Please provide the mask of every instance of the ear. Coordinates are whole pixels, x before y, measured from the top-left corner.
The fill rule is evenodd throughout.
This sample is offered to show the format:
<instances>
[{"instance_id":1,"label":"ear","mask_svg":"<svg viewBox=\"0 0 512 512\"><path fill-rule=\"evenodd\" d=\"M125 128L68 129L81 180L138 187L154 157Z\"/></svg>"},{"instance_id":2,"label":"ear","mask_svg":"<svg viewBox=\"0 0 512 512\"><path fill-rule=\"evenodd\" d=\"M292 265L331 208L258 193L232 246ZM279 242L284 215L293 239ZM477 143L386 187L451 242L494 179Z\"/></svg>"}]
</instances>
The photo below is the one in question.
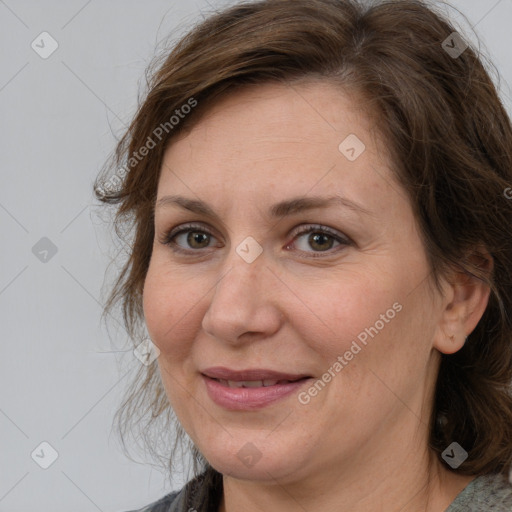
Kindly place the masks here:
<instances>
[{"instance_id":1,"label":"ear","mask_svg":"<svg viewBox=\"0 0 512 512\"><path fill-rule=\"evenodd\" d=\"M455 353L463 347L467 337L475 328L483 315L488 303L490 292L489 286L481 279L459 270L450 274L446 280L446 291L443 302L443 308L434 339L434 347L442 353L447 354ZM493 260L491 255L486 251L475 253L469 259L482 275L491 275L493 267Z\"/></svg>"}]
</instances>

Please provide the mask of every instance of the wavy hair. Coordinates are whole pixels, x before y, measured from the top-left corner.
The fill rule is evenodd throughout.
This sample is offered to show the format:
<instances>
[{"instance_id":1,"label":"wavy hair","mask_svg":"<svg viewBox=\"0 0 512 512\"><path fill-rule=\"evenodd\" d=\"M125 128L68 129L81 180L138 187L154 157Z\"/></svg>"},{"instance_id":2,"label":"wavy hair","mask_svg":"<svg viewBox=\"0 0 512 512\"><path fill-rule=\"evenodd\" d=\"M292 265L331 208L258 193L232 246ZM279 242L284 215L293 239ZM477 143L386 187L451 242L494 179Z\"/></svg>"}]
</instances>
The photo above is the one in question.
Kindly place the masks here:
<instances>
[{"instance_id":1,"label":"wavy hair","mask_svg":"<svg viewBox=\"0 0 512 512\"><path fill-rule=\"evenodd\" d=\"M150 70L148 91L126 133L119 142L113 158L95 181L97 199L116 208L115 224L118 235L130 242L128 257L111 292L105 311L110 311L118 303L122 308L125 325L136 346L141 340L143 286L151 256L154 233L153 209L164 151L176 137L192 127L218 98L241 87L273 82L291 84L308 79L325 80L366 100L362 105L376 117L377 126L388 145L397 177L408 195L418 223L435 282L453 268L485 281L491 291L487 309L462 349L451 355L442 354L432 409L429 446L438 456L455 439L468 451L469 457L455 471L463 475L508 474L512 459L512 316L512 200L506 198L512 184L512 125L491 76L494 68L471 43L459 56L449 52L456 29L440 10L422 0L393 0L366 2L355 0L264 0L239 3L207 17L193 28ZM170 440L180 442L185 436L172 413L155 363L141 368L115 417L122 437L135 425L151 452L161 456L163 448L148 432L169 432L170 424L177 426ZM219 475L190 443L196 476L204 469L218 483ZM484 272L474 259L479 247L491 254L494 264L491 272ZM110 179L122 168L124 177L118 187L106 187ZM174 448L165 458L172 472Z\"/></svg>"}]
</instances>

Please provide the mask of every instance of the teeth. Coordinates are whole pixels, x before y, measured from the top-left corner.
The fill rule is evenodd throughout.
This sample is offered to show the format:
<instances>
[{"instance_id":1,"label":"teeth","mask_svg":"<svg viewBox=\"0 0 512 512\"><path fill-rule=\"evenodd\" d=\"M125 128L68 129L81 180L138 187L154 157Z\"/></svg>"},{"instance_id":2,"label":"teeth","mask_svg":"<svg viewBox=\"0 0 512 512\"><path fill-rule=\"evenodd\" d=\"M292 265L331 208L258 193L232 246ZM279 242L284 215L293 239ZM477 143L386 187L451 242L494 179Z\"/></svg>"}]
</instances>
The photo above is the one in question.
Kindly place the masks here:
<instances>
[{"instance_id":1,"label":"teeth","mask_svg":"<svg viewBox=\"0 0 512 512\"><path fill-rule=\"evenodd\" d=\"M236 384L240 386L238 387L252 388L261 387L263 386L263 382L261 381L242 381Z\"/></svg>"},{"instance_id":2,"label":"teeth","mask_svg":"<svg viewBox=\"0 0 512 512\"><path fill-rule=\"evenodd\" d=\"M240 388L244 387L244 382L242 381L228 381L230 380L226 381L228 387L233 388Z\"/></svg>"},{"instance_id":3,"label":"teeth","mask_svg":"<svg viewBox=\"0 0 512 512\"><path fill-rule=\"evenodd\" d=\"M270 379L254 381L232 381L219 379L220 383L231 388L249 388L266 387L275 385L279 382L285 382L287 381L270 380Z\"/></svg>"}]
</instances>

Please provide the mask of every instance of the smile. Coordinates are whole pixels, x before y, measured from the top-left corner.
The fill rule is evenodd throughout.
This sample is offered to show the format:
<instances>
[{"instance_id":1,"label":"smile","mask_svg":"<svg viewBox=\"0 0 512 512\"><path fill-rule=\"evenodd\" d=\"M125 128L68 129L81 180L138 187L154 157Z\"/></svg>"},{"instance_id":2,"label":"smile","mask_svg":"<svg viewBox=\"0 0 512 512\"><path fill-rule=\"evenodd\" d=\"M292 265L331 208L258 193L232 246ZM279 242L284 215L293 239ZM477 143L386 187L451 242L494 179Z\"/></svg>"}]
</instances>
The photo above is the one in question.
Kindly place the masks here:
<instances>
[{"instance_id":1,"label":"smile","mask_svg":"<svg viewBox=\"0 0 512 512\"><path fill-rule=\"evenodd\" d=\"M201 374L209 398L217 405L227 410L238 411L259 409L284 399L301 388L312 377L299 375L283 374L266 370L247 370L238 372L223 368L207 369Z\"/></svg>"},{"instance_id":2,"label":"smile","mask_svg":"<svg viewBox=\"0 0 512 512\"><path fill-rule=\"evenodd\" d=\"M232 388L253 388L274 386L278 384L287 384L294 381L284 380L271 380L267 379L263 380L245 381L238 381L219 379L213 379L225 386Z\"/></svg>"}]
</instances>

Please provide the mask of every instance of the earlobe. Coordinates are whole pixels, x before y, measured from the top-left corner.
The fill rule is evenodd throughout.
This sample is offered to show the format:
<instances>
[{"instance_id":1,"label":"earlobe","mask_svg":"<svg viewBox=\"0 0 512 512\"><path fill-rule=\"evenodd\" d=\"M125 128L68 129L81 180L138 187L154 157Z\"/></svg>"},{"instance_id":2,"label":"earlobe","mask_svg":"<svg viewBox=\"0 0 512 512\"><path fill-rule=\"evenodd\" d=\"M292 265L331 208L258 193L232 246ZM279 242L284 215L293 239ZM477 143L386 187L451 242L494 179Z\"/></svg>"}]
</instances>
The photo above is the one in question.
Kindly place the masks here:
<instances>
[{"instance_id":1,"label":"earlobe","mask_svg":"<svg viewBox=\"0 0 512 512\"><path fill-rule=\"evenodd\" d=\"M467 340L468 336L463 333L458 332L454 334L449 335L442 331L438 331L435 338L434 343L434 347L440 352L444 354L452 354L458 351L463 347Z\"/></svg>"},{"instance_id":2,"label":"earlobe","mask_svg":"<svg viewBox=\"0 0 512 512\"><path fill-rule=\"evenodd\" d=\"M443 342L435 344L436 348L441 352L445 354L452 354L460 350L465 344L467 342L468 336L463 336L455 334L451 334L453 335L448 336L448 342L444 343Z\"/></svg>"},{"instance_id":3,"label":"earlobe","mask_svg":"<svg viewBox=\"0 0 512 512\"><path fill-rule=\"evenodd\" d=\"M446 296L446 302L437 327L433 346L443 354L453 354L463 347L469 335L475 328L486 310L490 294L490 286L482 279L464 272L455 272L449 285L449 292ZM478 265L479 270L485 272L488 276L492 269L492 259L490 254L483 265L481 252L479 258L480 265Z\"/></svg>"}]
</instances>

